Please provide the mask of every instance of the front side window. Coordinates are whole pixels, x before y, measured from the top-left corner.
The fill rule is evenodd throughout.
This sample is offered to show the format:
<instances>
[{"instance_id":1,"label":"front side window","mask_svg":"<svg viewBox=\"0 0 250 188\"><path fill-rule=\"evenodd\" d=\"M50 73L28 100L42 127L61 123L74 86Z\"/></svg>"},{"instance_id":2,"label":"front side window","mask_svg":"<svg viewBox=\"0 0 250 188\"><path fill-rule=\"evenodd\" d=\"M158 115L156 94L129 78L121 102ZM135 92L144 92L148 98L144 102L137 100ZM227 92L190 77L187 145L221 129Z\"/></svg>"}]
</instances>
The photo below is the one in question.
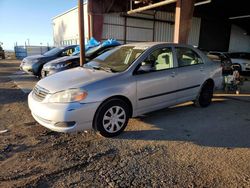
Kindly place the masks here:
<instances>
[{"instance_id":1,"label":"front side window","mask_svg":"<svg viewBox=\"0 0 250 188\"><path fill-rule=\"evenodd\" d=\"M173 54L171 48L162 48L154 51L150 54L147 57L139 66L140 66L137 72L140 73L152 72L169 69L174 68L173 58Z\"/></svg>"},{"instance_id":2,"label":"front side window","mask_svg":"<svg viewBox=\"0 0 250 188\"><path fill-rule=\"evenodd\" d=\"M192 49L180 47L177 47L176 49L176 53L178 62L178 66L180 67L189 66L193 65L202 64L203 62L200 56L194 51Z\"/></svg>"},{"instance_id":3,"label":"front side window","mask_svg":"<svg viewBox=\"0 0 250 188\"><path fill-rule=\"evenodd\" d=\"M74 53L75 49L76 48L68 48L70 49L64 50L61 54L61 56L69 56Z\"/></svg>"}]
</instances>

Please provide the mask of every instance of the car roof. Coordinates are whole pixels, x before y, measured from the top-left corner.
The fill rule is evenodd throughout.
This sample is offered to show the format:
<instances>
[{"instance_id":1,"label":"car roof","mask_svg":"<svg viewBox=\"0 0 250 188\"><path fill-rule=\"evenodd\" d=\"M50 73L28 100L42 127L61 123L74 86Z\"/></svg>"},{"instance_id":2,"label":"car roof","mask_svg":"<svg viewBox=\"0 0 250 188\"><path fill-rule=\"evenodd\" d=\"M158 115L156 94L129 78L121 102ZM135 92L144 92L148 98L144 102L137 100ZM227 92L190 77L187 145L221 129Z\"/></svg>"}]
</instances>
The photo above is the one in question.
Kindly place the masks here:
<instances>
[{"instance_id":1,"label":"car roof","mask_svg":"<svg viewBox=\"0 0 250 188\"><path fill-rule=\"evenodd\" d=\"M229 52L229 54L250 54L250 52Z\"/></svg>"},{"instance_id":2,"label":"car roof","mask_svg":"<svg viewBox=\"0 0 250 188\"><path fill-rule=\"evenodd\" d=\"M174 43L170 42L138 42L136 43L130 43L123 45L126 46L135 46L141 48L147 48L152 47L158 45L163 45L165 44L171 46L175 46L184 47L195 48L191 45L185 44Z\"/></svg>"},{"instance_id":3,"label":"car roof","mask_svg":"<svg viewBox=\"0 0 250 188\"><path fill-rule=\"evenodd\" d=\"M223 54L227 54L229 52L216 51L210 51L207 53L216 53Z\"/></svg>"},{"instance_id":4,"label":"car roof","mask_svg":"<svg viewBox=\"0 0 250 188\"><path fill-rule=\"evenodd\" d=\"M68 46L63 46L59 47L60 49L71 48L77 47L79 45L66 45Z\"/></svg>"}]
</instances>

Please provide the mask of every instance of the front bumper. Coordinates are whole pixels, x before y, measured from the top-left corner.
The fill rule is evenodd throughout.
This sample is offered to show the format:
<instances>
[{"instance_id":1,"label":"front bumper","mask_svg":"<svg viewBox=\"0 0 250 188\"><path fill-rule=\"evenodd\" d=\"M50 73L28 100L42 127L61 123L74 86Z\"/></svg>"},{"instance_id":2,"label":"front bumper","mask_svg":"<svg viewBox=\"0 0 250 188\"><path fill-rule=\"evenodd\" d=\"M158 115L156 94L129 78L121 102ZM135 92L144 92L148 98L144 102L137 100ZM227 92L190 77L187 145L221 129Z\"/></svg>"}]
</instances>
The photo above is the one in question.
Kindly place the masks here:
<instances>
[{"instance_id":1,"label":"front bumper","mask_svg":"<svg viewBox=\"0 0 250 188\"><path fill-rule=\"evenodd\" d=\"M45 127L54 131L61 132L75 132L79 131L92 129L92 122L94 118L95 113L100 104L100 102L80 104L81 103L45 103L36 101L32 96L32 92L31 92L28 97L28 104L34 118L37 122ZM61 127L55 125L58 123L62 123L64 122L75 122L74 126L68 127Z\"/></svg>"},{"instance_id":2,"label":"front bumper","mask_svg":"<svg viewBox=\"0 0 250 188\"><path fill-rule=\"evenodd\" d=\"M250 71L250 65L244 65L246 66L242 66L242 71L248 71L246 72Z\"/></svg>"}]
</instances>

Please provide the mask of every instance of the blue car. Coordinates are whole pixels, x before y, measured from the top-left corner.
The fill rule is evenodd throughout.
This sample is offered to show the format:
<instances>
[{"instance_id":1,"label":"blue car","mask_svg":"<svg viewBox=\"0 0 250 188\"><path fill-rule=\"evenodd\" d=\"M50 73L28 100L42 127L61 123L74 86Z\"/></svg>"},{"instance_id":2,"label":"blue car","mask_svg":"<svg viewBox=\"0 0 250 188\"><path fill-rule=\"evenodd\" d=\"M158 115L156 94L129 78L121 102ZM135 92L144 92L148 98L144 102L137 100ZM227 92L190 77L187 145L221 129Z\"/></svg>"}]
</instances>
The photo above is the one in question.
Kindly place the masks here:
<instances>
[{"instance_id":1,"label":"blue car","mask_svg":"<svg viewBox=\"0 0 250 188\"><path fill-rule=\"evenodd\" d=\"M20 64L20 69L26 72L26 73L34 75L40 77L41 75L41 71L43 67L43 65L52 60L62 57L67 57L73 53L77 45L72 45L70 46L54 48L49 51L48 51L41 55L37 55L29 56L23 59L21 65Z\"/></svg>"}]
</instances>

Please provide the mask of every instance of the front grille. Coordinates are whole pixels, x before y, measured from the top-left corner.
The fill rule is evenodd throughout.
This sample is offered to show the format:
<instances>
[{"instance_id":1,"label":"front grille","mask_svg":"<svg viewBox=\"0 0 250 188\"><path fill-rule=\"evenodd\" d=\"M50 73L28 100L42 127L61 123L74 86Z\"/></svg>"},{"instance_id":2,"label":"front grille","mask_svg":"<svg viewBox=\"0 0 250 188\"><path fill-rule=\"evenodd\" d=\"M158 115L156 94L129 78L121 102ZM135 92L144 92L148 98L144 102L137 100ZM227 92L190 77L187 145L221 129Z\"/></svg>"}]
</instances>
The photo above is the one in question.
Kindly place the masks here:
<instances>
[{"instance_id":1,"label":"front grille","mask_svg":"<svg viewBox=\"0 0 250 188\"><path fill-rule=\"evenodd\" d=\"M42 73L42 77L46 77L48 75L48 71L42 70L42 71L41 75Z\"/></svg>"},{"instance_id":2,"label":"front grille","mask_svg":"<svg viewBox=\"0 0 250 188\"><path fill-rule=\"evenodd\" d=\"M43 101L49 92L49 91L37 85L36 85L33 90L33 96L36 100L41 101Z\"/></svg>"}]
</instances>

